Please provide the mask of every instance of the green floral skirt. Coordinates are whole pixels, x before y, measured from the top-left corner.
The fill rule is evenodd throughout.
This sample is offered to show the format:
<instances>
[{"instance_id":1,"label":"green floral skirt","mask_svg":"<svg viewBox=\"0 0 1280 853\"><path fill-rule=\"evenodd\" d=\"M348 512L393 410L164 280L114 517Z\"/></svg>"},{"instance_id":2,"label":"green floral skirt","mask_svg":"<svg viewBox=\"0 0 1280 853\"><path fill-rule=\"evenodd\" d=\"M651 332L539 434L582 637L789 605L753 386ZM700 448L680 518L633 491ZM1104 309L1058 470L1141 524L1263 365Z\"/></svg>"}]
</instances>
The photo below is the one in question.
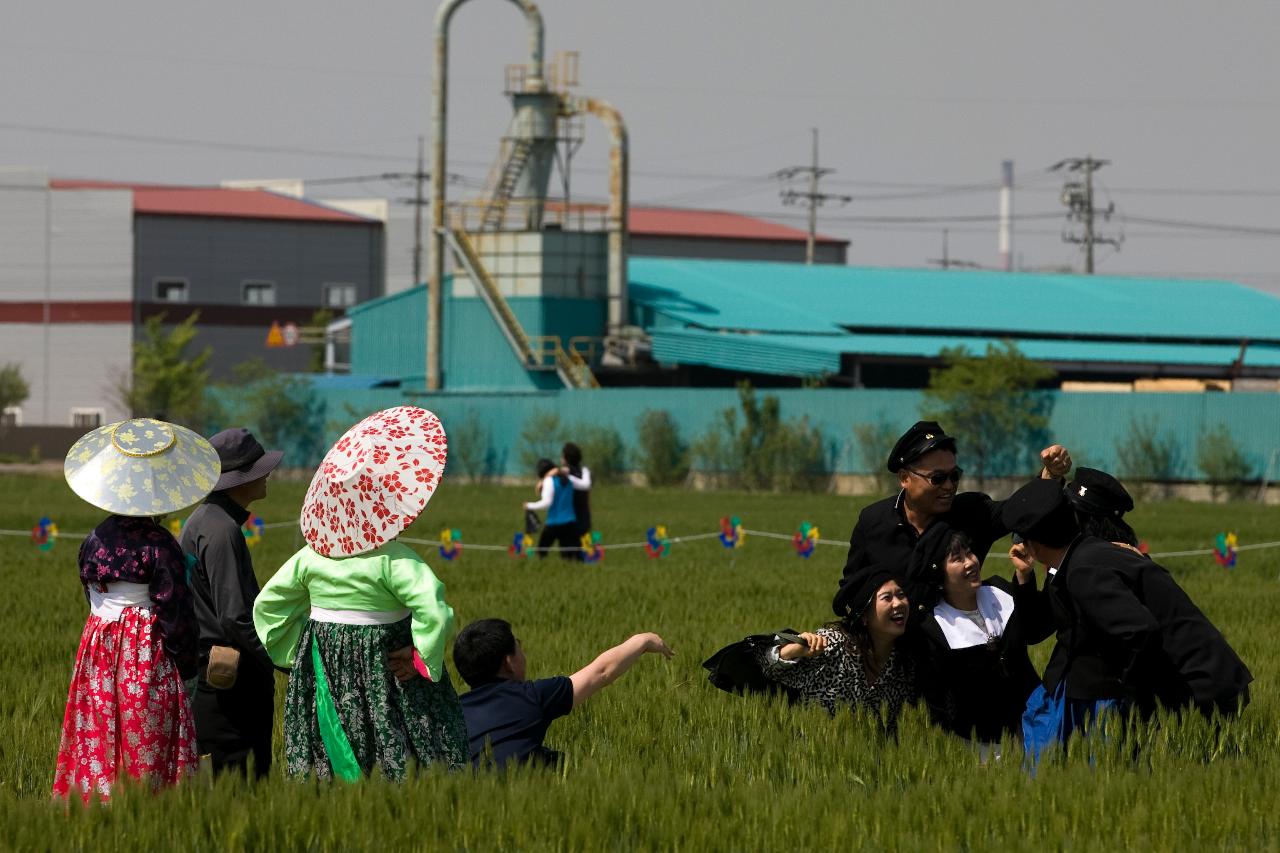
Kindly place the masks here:
<instances>
[{"instance_id":1,"label":"green floral skirt","mask_svg":"<svg viewBox=\"0 0 1280 853\"><path fill-rule=\"evenodd\" d=\"M445 669L436 683L417 676L403 685L397 684L387 661L388 652L411 645L410 618L393 624L365 626L311 621L302 632L285 699L284 724L286 766L290 775L328 779L334 775L321 735L317 715L316 674L311 655L312 643L317 643L335 708L355 758L366 775L377 766L389 779L402 780L411 761L423 766L439 763L451 769L466 766L469 752L466 728L458 698Z\"/></svg>"}]
</instances>

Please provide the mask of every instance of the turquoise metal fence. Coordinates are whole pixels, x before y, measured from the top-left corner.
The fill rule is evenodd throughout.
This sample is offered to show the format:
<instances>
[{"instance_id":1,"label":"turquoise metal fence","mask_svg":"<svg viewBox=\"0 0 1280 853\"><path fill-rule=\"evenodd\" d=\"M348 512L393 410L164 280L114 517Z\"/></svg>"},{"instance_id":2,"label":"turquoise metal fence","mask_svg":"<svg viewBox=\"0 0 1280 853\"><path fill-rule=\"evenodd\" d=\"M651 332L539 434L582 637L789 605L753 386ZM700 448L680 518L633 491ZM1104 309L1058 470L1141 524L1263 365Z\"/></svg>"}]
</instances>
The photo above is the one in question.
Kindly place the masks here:
<instances>
[{"instance_id":1,"label":"turquoise metal fence","mask_svg":"<svg viewBox=\"0 0 1280 853\"><path fill-rule=\"evenodd\" d=\"M323 407L327 446L359 417L382 408L407 403L427 407L441 416L447 431L473 422L482 425L493 475L523 475L519 461L522 429L537 416L554 413L569 435L578 426L615 428L629 450L637 446L637 423L646 410L667 410L687 443L718 422L720 411L739 405L735 389L687 388L658 388L430 394L391 388L314 390ZM1070 448L1078 463L1117 470L1117 446L1128 439L1134 429L1151 430L1174 439L1177 479L1195 480L1203 477L1196 464L1196 446L1202 433L1223 424L1249 459L1256 477L1262 475L1274 451L1280 448L1280 394L1250 393L1157 394L1051 393L1054 401L1047 435ZM856 425L884 423L900 431L919 418L923 393L911 390L780 389L756 392L758 396L777 395L784 419L805 418L823 433L835 473L869 473L855 435ZM252 418L235 412L235 395L223 395L223 403L232 417ZM291 464L314 465L317 460L292 457ZM1034 465L1028 453L1018 464ZM1016 471L991 471L992 475L1020 473Z\"/></svg>"}]
</instances>

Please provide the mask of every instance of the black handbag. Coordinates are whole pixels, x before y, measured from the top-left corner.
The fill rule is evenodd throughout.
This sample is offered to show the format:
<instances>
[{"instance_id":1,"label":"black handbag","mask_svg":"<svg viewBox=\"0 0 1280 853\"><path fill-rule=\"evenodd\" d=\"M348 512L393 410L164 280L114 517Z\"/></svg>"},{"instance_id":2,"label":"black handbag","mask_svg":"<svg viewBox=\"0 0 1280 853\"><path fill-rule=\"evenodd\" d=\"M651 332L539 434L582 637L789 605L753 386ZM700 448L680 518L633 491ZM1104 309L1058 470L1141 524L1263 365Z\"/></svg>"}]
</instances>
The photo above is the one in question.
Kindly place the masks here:
<instances>
[{"instance_id":1,"label":"black handbag","mask_svg":"<svg viewBox=\"0 0 1280 853\"><path fill-rule=\"evenodd\" d=\"M524 523L525 533L531 535L539 532L542 527L541 519L535 511L526 509Z\"/></svg>"},{"instance_id":2,"label":"black handbag","mask_svg":"<svg viewBox=\"0 0 1280 853\"><path fill-rule=\"evenodd\" d=\"M792 703L799 701L801 696L799 691L768 678L761 669L759 661L760 650L777 645L776 633L749 635L748 636L719 650L701 664L708 672L708 679L712 685L724 691L741 695L748 694L783 695ZM797 632L789 628L782 631L793 634Z\"/></svg>"}]
</instances>

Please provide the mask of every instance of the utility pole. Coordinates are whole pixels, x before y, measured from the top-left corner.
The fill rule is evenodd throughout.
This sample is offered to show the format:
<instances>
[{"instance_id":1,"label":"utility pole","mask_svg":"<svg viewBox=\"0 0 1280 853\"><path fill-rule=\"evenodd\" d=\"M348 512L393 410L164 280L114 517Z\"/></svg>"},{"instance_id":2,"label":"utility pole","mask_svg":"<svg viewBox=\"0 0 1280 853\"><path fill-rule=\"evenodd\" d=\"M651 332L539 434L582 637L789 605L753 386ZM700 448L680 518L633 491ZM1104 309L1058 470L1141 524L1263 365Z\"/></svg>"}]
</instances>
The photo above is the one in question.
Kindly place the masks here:
<instances>
[{"instance_id":1,"label":"utility pole","mask_svg":"<svg viewBox=\"0 0 1280 853\"><path fill-rule=\"evenodd\" d=\"M1095 270L1095 259L1094 246L1099 245L1111 245L1118 250L1123 242L1123 235L1112 237L1098 234L1095 228L1095 218L1099 215L1108 222L1115 209L1113 201L1104 208L1094 207L1093 173L1109 164L1109 160L1096 159L1089 155L1083 158L1070 158L1060 161L1051 167L1050 171L1066 170L1082 175L1082 180L1068 180L1064 185L1061 197L1062 202L1068 209L1068 222L1079 222L1082 228L1082 234L1064 230L1062 237L1063 242L1082 245L1085 253L1085 273L1092 275Z\"/></svg>"},{"instance_id":2,"label":"utility pole","mask_svg":"<svg viewBox=\"0 0 1280 853\"><path fill-rule=\"evenodd\" d=\"M982 269L981 265L972 261L955 259L950 256L949 249L949 229L943 229L942 236L942 258L929 259L928 263L940 267L943 271L955 268L974 269Z\"/></svg>"},{"instance_id":3,"label":"utility pole","mask_svg":"<svg viewBox=\"0 0 1280 853\"><path fill-rule=\"evenodd\" d=\"M773 176L783 181L790 181L802 175L808 175L807 191L785 188L781 191L781 198L784 204L790 205L801 204L808 208L808 231L806 247L806 264L814 264L817 224L817 208L828 202L837 202L842 205L852 202L852 197L847 195L826 194L819 191L819 180L836 170L819 167L818 128L812 128L812 160L810 166L793 166L777 171Z\"/></svg>"},{"instance_id":4,"label":"utility pole","mask_svg":"<svg viewBox=\"0 0 1280 853\"><path fill-rule=\"evenodd\" d=\"M415 183L414 210L413 278L413 287L418 286L422 281L422 210L425 205L424 192L424 184L428 177L424 170L425 148L423 135L418 135L418 147L417 166L414 176Z\"/></svg>"}]
</instances>

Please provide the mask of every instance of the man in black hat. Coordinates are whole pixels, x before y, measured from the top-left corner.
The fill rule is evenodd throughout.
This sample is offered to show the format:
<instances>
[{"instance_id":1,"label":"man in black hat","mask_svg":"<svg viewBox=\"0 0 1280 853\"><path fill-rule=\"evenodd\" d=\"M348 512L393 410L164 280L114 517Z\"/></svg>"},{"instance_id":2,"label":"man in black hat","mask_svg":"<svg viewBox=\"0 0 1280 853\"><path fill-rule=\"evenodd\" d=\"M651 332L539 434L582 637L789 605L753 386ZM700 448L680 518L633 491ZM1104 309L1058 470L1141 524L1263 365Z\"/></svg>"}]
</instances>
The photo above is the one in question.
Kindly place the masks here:
<instances>
[{"instance_id":1,"label":"man in black hat","mask_svg":"<svg viewBox=\"0 0 1280 853\"><path fill-rule=\"evenodd\" d=\"M1000 520L1001 503L977 492L957 493L963 470L957 466L957 442L934 421L921 421L913 425L896 443L887 462L888 470L898 476L900 493L869 505L861 512L852 532L843 579L867 566L877 565L906 568L920 536L936 521L944 520L952 527L970 535L973 552L982 562L994 542L1009 532ZM929 598L936 593L936 583L930 589L930 579L907 577L905 589L909 597L913 624L932 605ZM1042 478L1062 478L1073 466L1069 452L1059 444L1041 450Z\"/></svg>"},{"instance_id":2,"label":"man in black hat","mask_svg":"<svg viewBox=\"0 0 1280 853\"><path fill-rule=\"evenodd\" d=\"M246 772L251 756L255 777L264 778L270 769L274 704L274 668L255 631L252 615L254 601L260 590L242 526L250 516L248 505L267 496L267 478L282 460L282 451L267 451L246 428L231 428L215 435L209 440L220 456L222 473L213 491L188 519L181 532L180 543L192 564L189 576L199 628L199 678L193 705L199 751L210 756L215 773L228 768Z\"/></svg>"},{"instance_id":3,"label":"man in black hat","mask_svg":"<svg viewBox=\"0 0 1280 853\"><path fill-rule=\"evenodd\" d=\"M1009 552L1016 566L1041 562L1047 569L1046 590L1059 632L1058 641L1044 675L1044 689L1051 697L1064 681L1068 718L1101 702L1132 705L1147 714L1159 703L1167 707L1194 706L1205 712L1234 713L1247 702L1252 675L1225 639L1163 568L1133 548L1079 532L1078 512L1058 485L1037 480L1017 490L1002 507L1003 524L1026 540ZM1127 494L1104 496L1100 488L1093 510L1115 513L1127 502ZM1072 483L1079 498L1080 483ZM1093 488L1085 483L1086 498Z\"/></svg>"}]
</instances>

